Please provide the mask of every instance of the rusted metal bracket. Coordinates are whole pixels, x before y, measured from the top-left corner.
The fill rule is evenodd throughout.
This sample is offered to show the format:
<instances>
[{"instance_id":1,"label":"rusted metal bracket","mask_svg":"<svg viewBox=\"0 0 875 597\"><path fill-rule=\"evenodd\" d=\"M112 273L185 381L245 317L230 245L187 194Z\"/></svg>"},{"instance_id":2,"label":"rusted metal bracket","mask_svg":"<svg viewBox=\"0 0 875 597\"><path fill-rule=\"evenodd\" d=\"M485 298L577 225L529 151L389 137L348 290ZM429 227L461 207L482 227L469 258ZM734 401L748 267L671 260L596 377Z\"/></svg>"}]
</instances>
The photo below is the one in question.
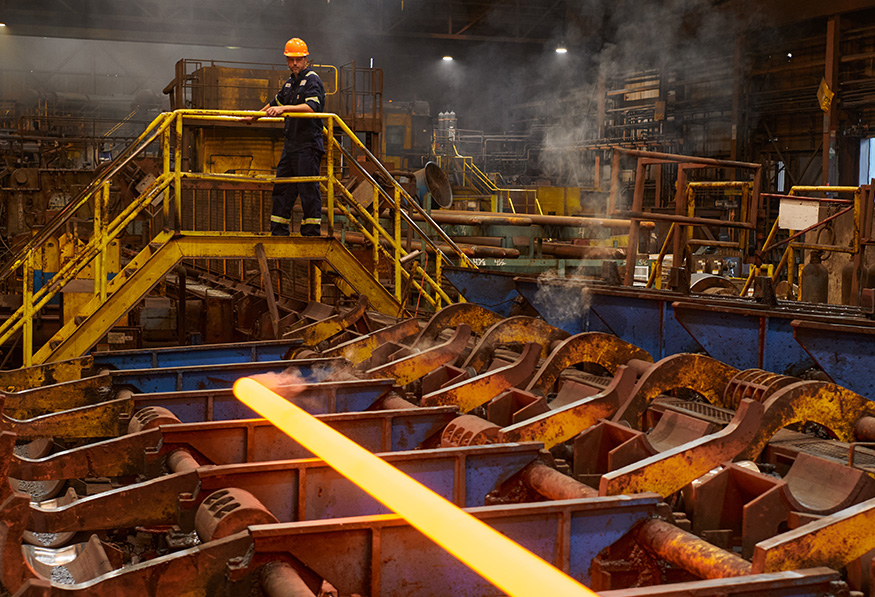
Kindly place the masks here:
<instances>
[{"instance_id":1,"label":"rusted metal bracket","mask_svg":"<svg viewBox=\"0 0 875 597\"><path fill-rule=\"evenodd\" d=\"M728 383L738 370L704 355L685 353L667 357L654 364L642 375L634 389L632 399L618 411L613 420L618 421L625 421L640 430L646 409L655 398L664 393L681 388L695 391L715 406L724 406L723 395Z\"/></svg>"},{"instance_id":2,"label":"rusted metal bracket","mask_svg":"<svg viewBox=\"0 0 875 597\"><path fill-rule=\"evenodd\" d=\"M627 367L620 365L609 387L599 393L565 405L555 410L536 416L531 419L501 429L498 435L500 442L542 441L547 449L573 438L582 431L597 423L601 419L610 417L630 395L636 379L636 373Z\"/></svg>"},{"instance_id":3,"label":"rusted metal bracket","mask_svg":"<svg viewBox=\"0 0 875 597\"><path fill-rule=\"evenodd\" d=\"M452 338L444 343L375 368L366 371L367 376L373 378L381 378L386 377L393 378L399 386L403 386L423 377L432 371L446 364L455 362L468 344L471 334L471 328L465 324L460 324Z\"/></svg>"},{"instance_id":4,"label":"rusted metal bracket","mask_svg":"<svg viewBox=\"0 0 875 597\"><path fill-rule=\"evenodd\" d=\"M411 346L418 347L423 343L428 343L434 340L443 329L455 328L460 324L468 324L476 335L482 335L488 328L505 318L491 311L473 303L458 303L444 308L437 312L429 321Z\"/></svg>"},{"instance_id":5,"label":"rusted metal bracket","mask_svg":"<svg viewBox=\"0 0 875 597\"><path fill-rule=\"evenodd\" d=\"M816 566L827 566L838 570L875 548L875 498L864 502L759 543L754 548L752 572L756 573L771 572Z\"/></svg>"},{"instance_id":6,"label":"rusted metal bracket","mask_svg":"<svg viewBox=\"0 0 875 597\"><path fill-rule=\"evenodd\" d=\"M754 546L761 541L777 535L782 525L786 525L792 512L827 516L858 503L875 497L875 480L861 471L801 452L782 480L733 463L715 474L706 475L688 496L692 510L693 531L699 534L707 530L730 529L741 536L742 544L742 556L749 558L753 555Z\"/></svg>"},{"instance_id":7,"label":"rusted metal bracket","mask_svg":"<svg viewBox=\"0 0 875 597\"><path fill-rule=\"evenodd\" d=\"M816 381L798 381L783 387L772 394L766 401L761 426L750 442L749 446L738 455L738 459L755 460L778 430L795 423L813 422L824 426L834 433L839 441L850 442L855 441L855 425L862 416L875 416L875 403L854 392L832 383Z\"/></svg>"},{"instance_id":8,"label":"rusted metal bracket","mask_svg":"<svg viewBox=\"0 0 875 597\"><path fill-rule=\"evenodd\" d=\"M554 349L537 373L525 389L531 393L546 396L550 393L563 370L574 365L584 363L594 363L606 368L613 376L619 366L625 364L634 359L652 362L652 358L647 352L612 335L599 332L585 332L568 338Z\"/></svg>"},{"instance_id":9,"label":"rusted metal bracket","mask_svg":"<svg viewBox=\"0 0 875 597\"><path fill-rule=\"evenodd\" d=\"M670 495L723 462L732 460L749 444L757 431L762 417L763 405L746 399L741 404L732 422L719 432L679 446L602 476L599 489L601 495L614 495L652 491L664 496Z\"/></svg>"},{"instance_id":10,"label":"rusted metal bracket","mask_svg":"<svg viewBox=\"0 0 875 597\"><path fill-rule=\"evenodd\" d=\"M326 357L340 357L345 359L355 366L368 359L376 348L390 342L399 342L411 337L419 332L418 322L414 319L407 319L395 325L378 330L361 338L357 338L338 345L323 352L322 355Z\"/></svg>"},{"instance_id":11,"label":"rusted metal bracket","mask_svg":"<svg viewBox=\"0 0 875 597\"><path fill-rule=\"evenodd\" d=\"M563 330L556 328L537 318L522 316L517 316L502 320L492 326L482 334L480 341L475 347L462 367L472 369L476 372L482 371L491 362L494 349L498 346L508 344L516 344L520 345L530 342L535 342L540 344L542 348L540 358L545 358L549 355L551 346L554 342L568 338L569 334Z\"/></svg>"},{"instance_id":12,"label":"rusted metal bracket","mask_svg":"<svg viewBox=\"0 0 875 597\"><path fill-rule=\"evenodd\" d=\"M457 383L423 396L421 402L422 406L456 405L460 411L466 413L487 402L506 390L523 382L531 376L536 366L541 349L540 345L528 342L519 358L513 363Z\"/></svg>"},{"instance_id":13,"label":"rusted metal bracket","mask_svg":"<svg viewBox=\"0 0 875 597\"><path fill-rule=\"evenodd\" d=\"M95 359L90 355L81 357L11 370L0 371L0 390L7 392L18 392L67 381L79 380L83 373L91 370Z\"/></svg>"},{"instance_id":14,"label":"rusted metal bracket","mask_svg":"<svg viewBox=\"0 0 875 597\"><path fill-rule=\"evenodd\" d=\"M10 458L10 477L26 481L58 480L91 477L116 477L136 475L150 478L162 473L164 459L175 450L185 450L196 457L198 462L218 465L312 457L308 451L263 419L242 420L166 425L79 447L40 458L27 458L14 455ZM414 449L431 436L439 432L458 415L452 406L403 410L385 410L319 415L320 420L346 435L370 451L384 452Z\"/></svg>"},{"instance_id":15,"label":"rusted metal bracket","mask_svg":"<svg viewBox=\"0 0 875 597\"><path fill-rule=\"evenodd\" d=\"M363 294L356 305L345 313L336 315L329 318L283 334L283 339L291 339L300 338L305 346L313 347L339 333L355 323L363 316L368 305L367 299Z\"/></svg>"}]
</instances>

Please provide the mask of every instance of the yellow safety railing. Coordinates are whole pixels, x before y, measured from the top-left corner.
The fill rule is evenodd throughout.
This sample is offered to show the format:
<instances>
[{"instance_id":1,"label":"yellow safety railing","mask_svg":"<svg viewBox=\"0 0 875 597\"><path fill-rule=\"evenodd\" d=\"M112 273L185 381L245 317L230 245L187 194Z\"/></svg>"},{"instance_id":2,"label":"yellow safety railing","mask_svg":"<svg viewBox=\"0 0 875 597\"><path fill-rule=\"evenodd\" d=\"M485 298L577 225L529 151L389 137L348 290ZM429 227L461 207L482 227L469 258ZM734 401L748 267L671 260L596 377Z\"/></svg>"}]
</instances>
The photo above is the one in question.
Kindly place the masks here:
<instances>
[{"instance_id":1,"label":"yellow safety railing","mask_svg":"<svg viewBox=\"0 0 875 597\"><path fill-rule=\"evenodd\" d=\"M763 197L804 199L821 203L832 203L848 206L801 231L789 231L790 236L782 241L774 242L780 220L776 219L760 251L762 255L785 244L787 245L777 266L772 269L771 276L773 282L777 282L783 268L787 266L787 280L789 288L793 287L795 276L794 267L787 264L795 264L795 251L799 249L847 253L854 255L860 252L864 213L862 199L862 187L822 185L824 186L793 186L787 195L764 194ZM829 245L814 243L794 242L794 240L814 230L851 211L853 212L853 232L851 246ZM802 196L798 193L812 193L853 194L852 200ZM747 293L760 268L751 267L748 277L741 291L742 297Z\"/></svg>"},{"instance_id":2,"label":"yellow safety railing","mask_svg":"<svg viewBox=\"0 0 875 597\"><path fill-rule=\"evenodd\" d=\"M0 345L19 330L23 330L25 367L32 364L33 317L65 286L94 261L95 294L106 301L106 249L140 213L163 195L163 211L166 223L171 222L174 229L180 232L182 219L182 184L184 179L267 184L282 183L319 182L327 193L328 233L333 235L335 208L344 214L374 246L375 257L382 253L394 261L395 298L401 303L403 279L428 302L436 308L453 300L441 289L441 269L445 263L474 268L474 264L365 147L350 128L337 115L328 113L295 114L288 117L325 119L328 141L326 149L327 172L325 176L295 177L279 177L263 175L217 174L182 171L183 153L183 127L189 121L235 122L245 116L260 116L263 121L281 123L283 118L267 118L263 112L207 110L178 110L159 115L130 147L126 149L85 189L38 233L27 244L0 272L0 282L19 269L23 270L23 305L0 325ZM94 230L89 240L73 258L66 261L48 283L37 291L33 292L33 277L38 251L80 209L90 203L92 207ZM130 161L159 139L162 153L162 172L139 196L114 216L106 212L112 180ZM337 153L352 158L334 136L337 131L349 138L354 146L382 173L389 186L388 191L376 181L356 159L346 159L347 164L358 168L361 174L375 188L373 213L356 201L337 177ZM404 268L403 258L409 254L402 245L402 222L422 246L430 248L436 256L434 276L413 259L411 271ZM449 249L452 259L413 221L414 212L424 220ZM380 198L387 202L394 217L388 228L381 224L377 208Z\"/></svg>"},{"instance_id":3,"label":"yellow safety railing","mask_svg":"<svg viewBox=\"0 0 875 597\"><path fill-rule=\"evenodd\" d=\"M446 166L448 170L461 163L459 171L462 175L462 184L466 187L470 183L474 188L484 194L498 197L507 200L512 213L517 213L516 208L513 202L512 195L516 193L522 194L533 203L539 215L544 215L535 189L519 188L502 188L495 184L473 161L473 157L460 155L453 144L454 156L449 156L449 162ZM490 211L499 211L494 199ZM444 167L440 162L440 155L438 164Z\"/></svg>"},{"instance_id":4,"label":"yellow safety railing","mask_svg":"<svg viewBox=\"0 0 875 597\"><path fill-rule=\"evenodd\" d=\"M686 227L686 233L683 242L686 246L713 246L737 250L743 253L748 244L749 230L741 227L738 233L738 240L732 241L726 241L694 238L694 226L686 225L682 222L672 222L646 284L647 288L653 287L655 282L661 275L663 262L668 250L669 246L681 232ZM744 223L748 220L751 208L751 201L753 190L753 183L746 181L717 181L715 182L687 182L685 192L687 217L692 219L696 218L696 212L695 191L699 189L740 189L741 195L739 221ZM728 226L734 222L727 222Z\"/></svg>"}]
</instances>

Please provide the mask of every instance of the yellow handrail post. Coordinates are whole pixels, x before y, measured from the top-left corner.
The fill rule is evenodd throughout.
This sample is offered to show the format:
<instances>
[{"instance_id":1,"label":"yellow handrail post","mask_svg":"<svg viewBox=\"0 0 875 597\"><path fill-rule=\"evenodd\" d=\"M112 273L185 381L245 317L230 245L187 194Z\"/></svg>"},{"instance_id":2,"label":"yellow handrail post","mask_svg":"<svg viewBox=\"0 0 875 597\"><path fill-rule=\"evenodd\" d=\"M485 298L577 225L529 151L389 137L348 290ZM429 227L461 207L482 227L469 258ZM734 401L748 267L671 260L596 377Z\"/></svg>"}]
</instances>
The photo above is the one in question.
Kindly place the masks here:
<instances>
[{"instance_id":1,"label":"yellow handrail post","mask_svg":"<svg viewBox=\"0 0 875 597\"><path fill-rule=\"evenodd\" d=\"M169 175L170 171L170 137L169 126L162 132L162 169L165 176ZM164 227L168 229L168 225L170 216L170 196L166 189L165 191L162 209L164 220Z\"/></svg>"},{"instance_id":2,"label":"yellow handrail post","mask_svg":"<svg viewBox=\"0 0 875 597\"><path fill-rule=\"evenodd\" d=\"M334 119L330 117L327 121L328 140L329 139L326 159L328 175L327 200L328 214L328 236L331 237L334 233L334 186L336 181L334 171L334 149L332 141L334 134Z\"/></svg>"},{"instance_id":3,"label":"yellow handrail post","mask_svg":"<svg viewBox=\"0 0 875 597\"><path fill-rule=\"evenodd\" d=\"M321 302L322 298L322 273L315 261L310 261L310 290L311 300L318 302Z\"/></svg>"},{"instance_id":4,"label":"yellow handrail post","mask_svg":"<svg viewBox=\"0 0 875 597\"><path fill-rule=\"evenodd\" d=\"M176 144L174 148L174 187L175 221L175 230L180 232L182 225L181 187L182 175L181 177L183 140L183 119L182 115L178 115L176 123Z\"/></svg>"},{"instance_id":5,"label":"yellow handrail post","mask_svg":"<svg viewBox=\"0 0 875 597\"><path fill-rule=\"evenodd\" d=\"M442 255L439 251L436 255L435 268L435 281L438 289L441 287L442 279ZM440 309L442 305L442 298L439 292L435 292L436 302L436 310Z\"/></svg>"},{"instance_id":6,"label":"yellow handrail post","mask_svg":"<svg viewBox=\"0 0 875 597\"><path fill-rule=\"evenodd\" d=\"M379 201L380 193L378 188L374 184L373 189L373 194L372 205L374 222L372 228L372 232L374 239L372 250L373 250L373 259L374 275L377 280L379 280L379 256L380 252L379 241Z\"/></svg>"},{"instance_id":7,"label":"yellow handrail post","mask_svg":"<svg viewBox=\"0 0 875 597\"><path fill-rule=\"evenodd\" d=\"M109 203L110 181L107 180L100 191L94 194L94 238L100 249L95 259L94 276L94 294L99 298L102 303L106 300L106 247L109 239L105 238L104 214L106 207Z\"/></svg>"},{"instance_id":8,"label":"yellow handrail post","mask_svg":"<svg viewBox=\"0 0 875 597\"><path fill-rule=\"evenodd\" d=\"M24 263L23 274L23 356L23 367L31 367L33 363L33 324L32 317L34 312L32 303L33 295L34 255L36 248L28 250Z\"/></svg>"},{"instance_id":9,"label":"yellow handrail post","mask_svg":"<svg viewBox=\"0 0 875 597\"><path fill-rule=\"evenodd\" d=\"M401 302L401 248L401 218L400 191L398 187L394 188L394 239L395 243L394 250L394 261L395 269L394 273L395 299Z\"/></svg>"}]
</instances>

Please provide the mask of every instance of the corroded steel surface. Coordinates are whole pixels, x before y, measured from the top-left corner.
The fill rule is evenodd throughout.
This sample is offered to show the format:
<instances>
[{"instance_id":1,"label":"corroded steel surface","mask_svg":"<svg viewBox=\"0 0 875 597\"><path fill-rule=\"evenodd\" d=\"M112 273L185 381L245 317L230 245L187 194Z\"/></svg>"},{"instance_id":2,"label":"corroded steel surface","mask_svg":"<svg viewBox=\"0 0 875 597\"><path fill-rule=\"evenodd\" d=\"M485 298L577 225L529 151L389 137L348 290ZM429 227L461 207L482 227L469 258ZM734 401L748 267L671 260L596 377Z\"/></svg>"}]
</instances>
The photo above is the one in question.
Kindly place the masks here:
<instances>
[{"instance_id":1,"label":"corroded steel surface","mask_svg":"<svg viewBox=\"0 0 875 597\"><path fill-rule=\"evenodd\" d=\"M740 372L729 381L724 394L724 403L727 408L736 408L742 399L749 399L764 402L774 393L784 387L801 380L797 378L776 374L757 369L751 369Z\"/></svg>"},{"instance_id":2,"label":"corroded steel surface","mask_svg":"<svg viewBox=\"0 0 875 597\"><path fill-rule=\"evenodd\" d=\"M640 545L654 554L702 578L713 579L748 575L751 571L751 564L735 554L719 548L694 535L664 521L656 519L642 523L636 530L635 535Z\"/></svg>"},{"instance_id":3,"label":"corroded steel surface","mask_svg":"<svg viewBox=\"0 0 875 597\"><path fill-rule=\"evenodd\" d=\"M651 402L661 394L679 389L687 389L695 391L715 406L724 406L723 395L729 381L738 370L704 355L683 353L664 358L651 366L639 379L633 391L633 397L616 415L615 420L622 420L637 428L641 428L644 413Z\"/></svg>"},{"instance_id":4,"label":"corroded steel surface","mask_svg":"<svg viewBox=\"0 0 875 597\"><path fill-rule=\"evenodd\" d=\"M851 442L855 440L855 426L858 419L866 415L871 416L875 415L875 403L856 393L831 383L816 381L799 381L784 387L773 394L766 402L761 426L746 449L739 454L739 459L755 460L778 430L796 423L813 422L822 425L831 431L840 441Z\"/></svg>"},{"instance_id":5,"label":"corroded steel surface","mask_svg":"<svg viewBox=\"0 0 875 597\"><path fill-rule=\"evenodd\" d=\"M399 386L403 386L423 377L432 371L446 364L455 362L468 343L471 333L470 327L465 324L460 324L455 334L446 342L396 360L381 366L367 370L366 375L372 378L393 378Z\"/></svg>"},{"instance_id":6,"label":"corroded steel surface","mask_svg":"<svg viewBox=\"0 0 875 597\"><path fill-rule=\"evenodd\" d=\"M7 392L16 392L40 387L67 381L77 380L82 377L82 373L90 370L93 365L93 358L90 354L78 358L11 370L0 371L0 390Z\"/></svg>"},{"instance_id":7,"label":"corroded steel surface","mask_svg":"<svg viewBox=\"0 0 875 597\"><path fill-rule=\"evenodd\" d=\"M373 350L385 343L405 340L419 332L419 325L415 319L407 319L395 325L378 330L363 337L352 340L324 351L322 355L326 357L342 357L354 365L358 364L370 358Z\"/></svg>"},{"instance_id":8,"label":"corroded steel surface","mask_svg":"<svg viewBox=\"0 0 875 597\"><path fill-rule=\"evenodd\" d=\"M344 313L333 316L323 321L319 321L287 333L283 335L284 339L301 339L305 346L315 346L353 325L364 315L367 305L366 299L362 296L356 305Z\"/></svg>"},{"instance_id":9,"label":"corroded steel surface","mask_svg":"<svg viewBox=\"0 0 875 597\"><path fill-rule=\"evenodd\" d=\"M601 495L614 495L652 491L664 496L670 495L723 462L734 459L750 442L759 426L763 411L762 404L751 401L743 401L732 423L719 432L685 444L607 474L602 477L599 489Z\"/></svg>"},{"instance_id":10,"label":"corroded steel surface","mask_svg":"<svg viewBox=\"0 0 875 597\"><path fill-rule=\"evenodd\" d=\"M613 375L618 367L633 359L652 362L652 358L647 352L612 335L599 332L585 332L568 338L553 350L534 378L525 389L530 392L545 396L550 393L563 370L574 365L584 363L595 363L605 368Z\"/></svg>"},{"instance_id":11,"label":"corroded steel surface","mask_svg":"<svg viewBox=\"0 0 875 597\"><path fill-rule=\"evenodd\" d=\"M754 550L752 571L756 573L789 570L814 566L827 566L838 570L875 548L875 535L872 531L875 526L875 498L864 502L759 543Z\"/></svg>"},{"instance_id":12,"label":"corroded steel surface","mask_svg":"<svg viewBox=\"0 0 875 597\"><path fill-rule=\"evenodd\" d=\"M620 366L610 385L601 392L522 422L503 428L499 433L500 441L542 441L547 449L570 439L587 428L595 424L601 419L610 417L628 398L635 383L635 373L624 366Z\"/></svg>"},{"instance_id":13,"label":"corroded steel surface","mask_svg":"<svg viewBox=\"0 0 875 597\"><path fill-rule=\"evenodd\" d=\"M476 335L481 335L491 326L503 320L502 316L473 303L458 303L444 308L436 313L429 321L412 345L418 347L425 343L430 342L439 335L442 330L455 328L460 324L468 324Z\"/></svg>"},{"instance_id":14,"label":"corroded steel surface","mask_svg":"<svg viewBox=\"0 0 875 597\"><path fill-rule=\"evenodd\" d=\"M468 412L480 405L484 404L509 388L521 383L532 375L541 349L540 345L533 343L528 343L515 363L498 368L423 396L421 402L423 406L457 405L461 412Z\"/></svg>"},{"instance_id":15,"label":"corroded steel surface","mask_svg":"<svg viewBox=\"0 0 875 597\"><path fill-rule=\"evenodd\" d=\"M62 410L71 409L98 403L111 396L112 377L108 374L103 374L84 378L16 392L5 394L4 413L8 416L20 419L27 419Z\"/></svg>"},{"instance_id":16,"label":"corroded steel surface","mask_svg":"<svg viewBox=\"0 0 875 597\"><path fill-rule=\"evenodd\" d=\"M569 334L563 330L556 328L537 318L522 316L516 316L497 322L483 333L479 343L474 348L462 367L471 368L475 371L480 372L489 364L494 350L498 345L513 344L520 345L531 342L535 342L541 344L541 353L540 358L546 358L549 354L550 348L553 342L568 338Z\"/></svg>"}]
</instances>

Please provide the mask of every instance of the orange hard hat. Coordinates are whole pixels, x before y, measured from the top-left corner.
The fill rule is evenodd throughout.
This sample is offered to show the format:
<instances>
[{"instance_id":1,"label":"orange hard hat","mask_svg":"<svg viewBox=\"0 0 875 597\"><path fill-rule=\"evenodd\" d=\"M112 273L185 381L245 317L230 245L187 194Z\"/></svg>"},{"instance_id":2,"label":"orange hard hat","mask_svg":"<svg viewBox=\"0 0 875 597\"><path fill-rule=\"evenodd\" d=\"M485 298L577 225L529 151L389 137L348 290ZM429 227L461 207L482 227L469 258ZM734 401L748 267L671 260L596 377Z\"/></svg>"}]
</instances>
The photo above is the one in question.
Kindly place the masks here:
<instances>
[{"instance_id":1,"label":"orange hard hat","mask_svg":"<svg viewBox=\"0 0 875 597\"><path fill-rule=\"evenodd\" d=\"M292 38L286 42L284 52L285 57L295 57L308 56L309 52L306 44L301 38Z\"/></svg>"}]
</instances>

